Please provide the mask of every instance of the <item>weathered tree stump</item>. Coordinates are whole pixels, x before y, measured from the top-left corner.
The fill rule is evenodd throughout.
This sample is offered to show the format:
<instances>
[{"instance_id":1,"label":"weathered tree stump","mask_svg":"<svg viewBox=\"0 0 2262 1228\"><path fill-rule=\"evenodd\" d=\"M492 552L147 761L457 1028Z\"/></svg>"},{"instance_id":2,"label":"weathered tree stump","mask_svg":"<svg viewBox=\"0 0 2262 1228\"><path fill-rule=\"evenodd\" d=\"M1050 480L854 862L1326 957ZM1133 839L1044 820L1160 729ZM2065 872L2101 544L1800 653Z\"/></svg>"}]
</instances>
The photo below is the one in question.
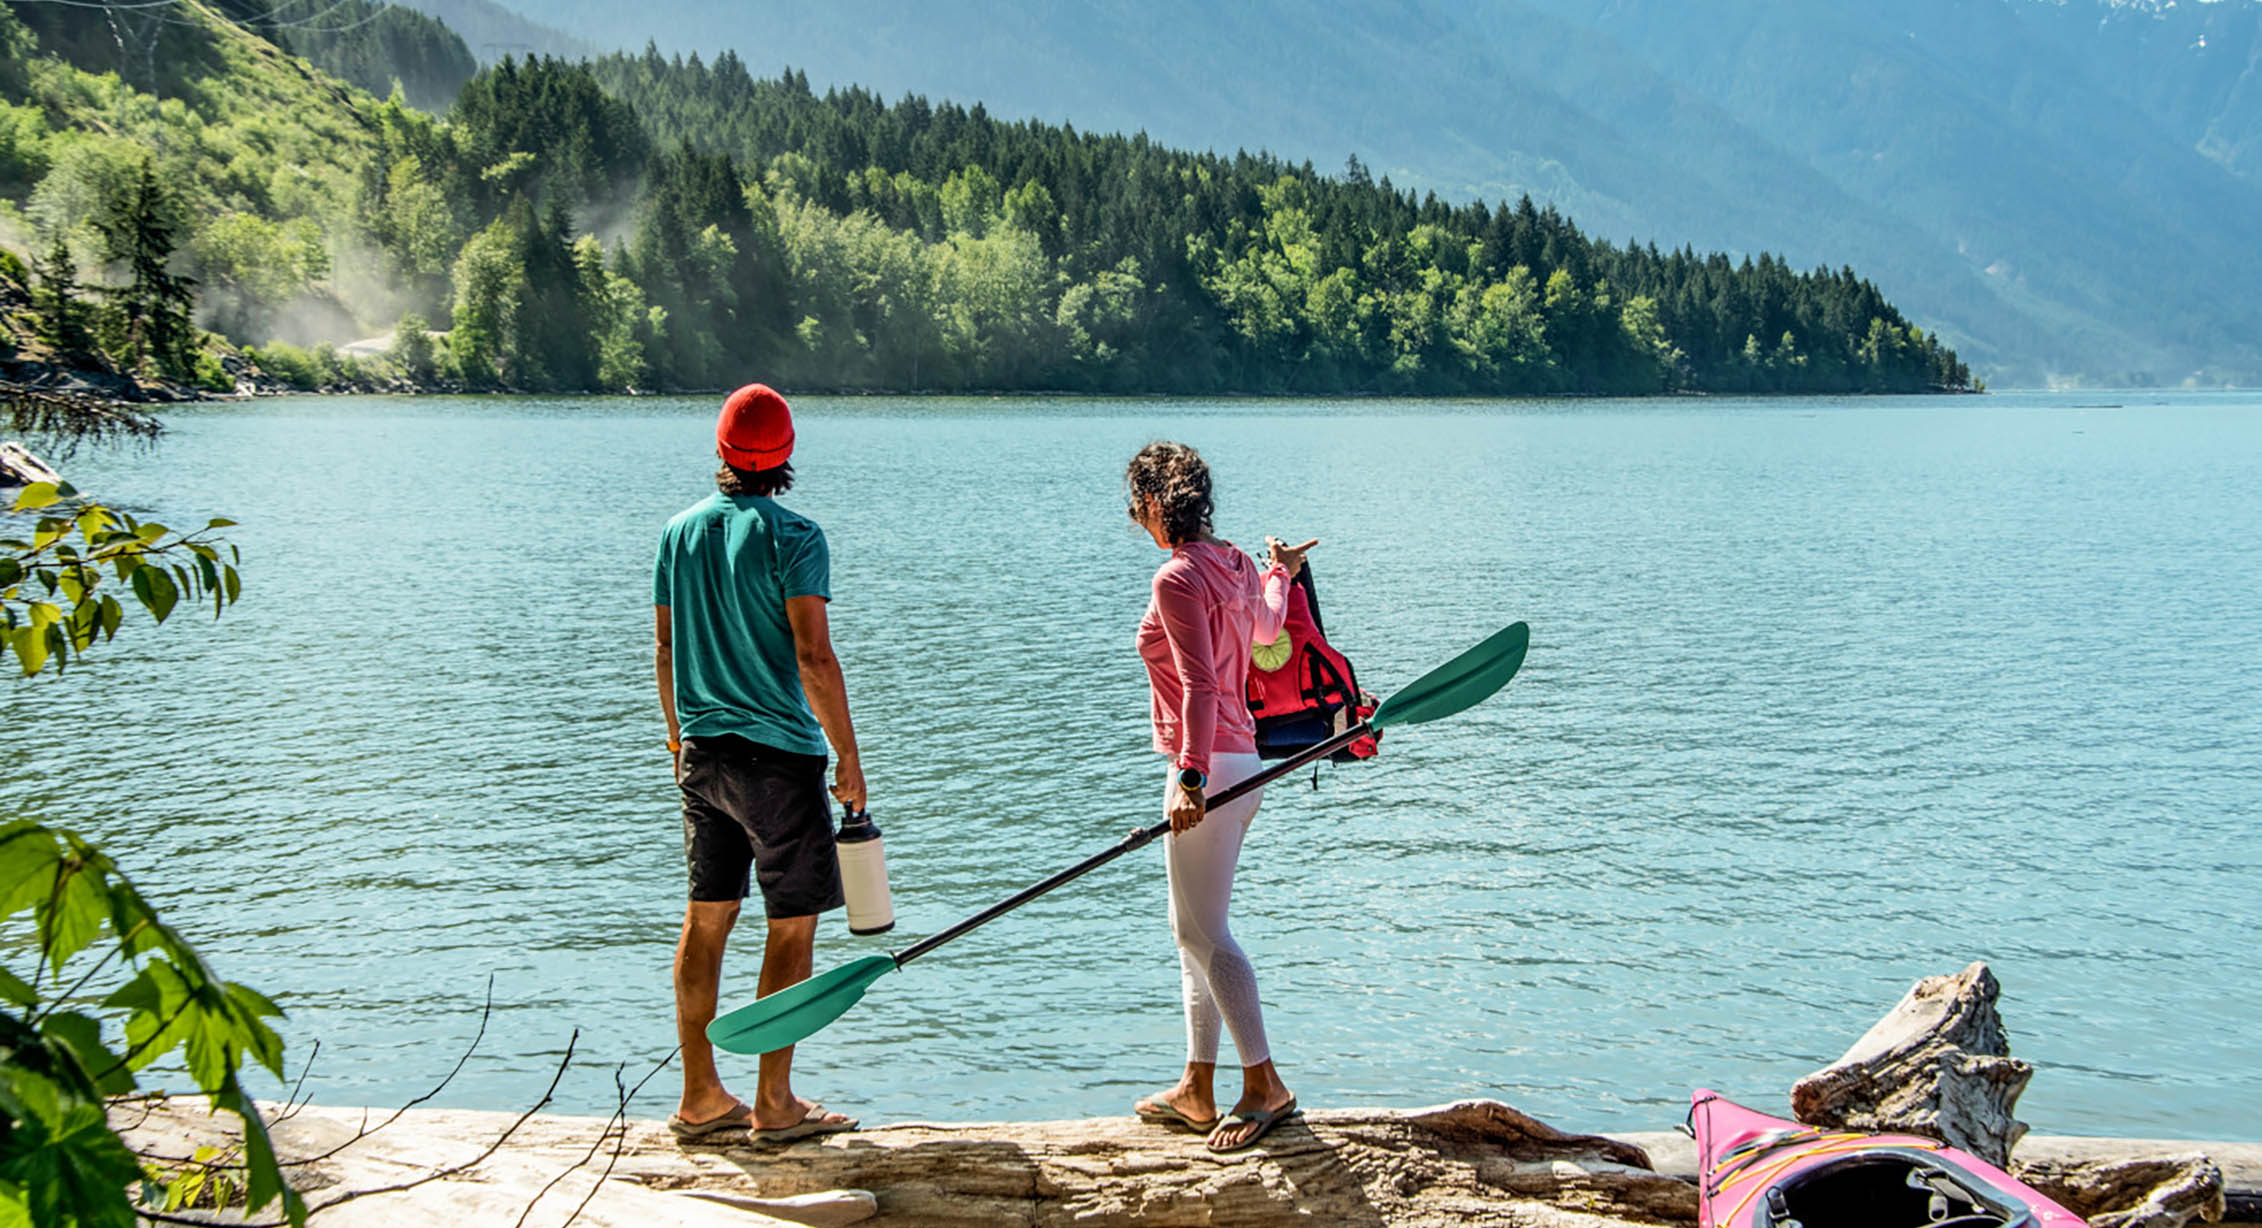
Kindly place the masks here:
<instances>
[{"instance_id":1,"label":"weathered tree stump","mask_svg":"<svg viewBox=\"0 0 2262 1228\"><path fill-rule=\"evenodd\" d=\"M2206 1155L2192 1153L2164 1157L2021 1161L2012 1170L2017 1177L2088 1221L2092 1228L2182 1228L2196 1218L2209 1222L2221 1221L2226 1213L2226 1185L2222 1171Z\"/></svg>"},{"instance_id":2,"label":"weathered tree stump","mask_svg":"<svg viewBox=\"0 0 2262 1228\"><path fill-rule=\"evenodd\" d=\"M1983 962L1974 962L1959 974L1921 979L1892 1011L1860 1038L1836 1063L1797 1082L1790 1096L1795 1117L1802 1122L1821 1127L1903 1132L1938 1139L2001 1167L2027 1128L2012 1112L2032 1073L2031 1065L2009 1057L2006 1033L1996 1007L2000 986Z\"/></svg>"}]
</instances>

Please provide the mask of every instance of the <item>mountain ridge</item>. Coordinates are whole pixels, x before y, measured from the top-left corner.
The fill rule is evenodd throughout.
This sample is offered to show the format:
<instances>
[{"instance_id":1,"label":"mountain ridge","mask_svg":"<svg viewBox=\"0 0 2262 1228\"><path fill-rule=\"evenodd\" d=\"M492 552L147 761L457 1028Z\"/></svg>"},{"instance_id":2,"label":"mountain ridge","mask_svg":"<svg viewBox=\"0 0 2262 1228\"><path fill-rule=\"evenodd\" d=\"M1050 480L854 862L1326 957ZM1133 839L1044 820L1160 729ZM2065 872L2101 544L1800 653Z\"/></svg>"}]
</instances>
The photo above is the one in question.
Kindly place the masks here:
<instances>
[{"instance_id":1,"label":"mountain ridge","mask_svg":"<svg viewBox=\"0 0 2262 1228\"><path fill-rule=\"evenodd\" d=\"M1064 10L940 0L915 10L849 0L815 13L770 0L728 5L681 0L638 29L659 29L664 48L711 54L728 45L754 63L800 65L817 83L981 101L991 113L1135 132L1188 148L1254 147L1329 167L1354 154L1396 182L1458 200L1535 194L1609 237L1855 263L1998 379L2140 382L2262 377L2255 296L2244 284L2262 265L2262 241L2226 233L2221 220L2262 210L2250 171L2262 141L2262 41L2252 0L2157 11L2081 0L1833 7L1743 0L1514 0L1482 6L1435 0L1353 0L1323 21L1279 0L1215 10L1173 0L1141 5L1111 0ZM530 14L602 45L621 22L593 0L523 0ZM2227 67L2194 85L2167 71L2183 30L2203 30ZM2088 99L2050 85L2053 74L2094 83ZM2064 140L2085 131L2112 134L2102 151ZM2150 74L2116 82L2116 63ZM1926 117L1894 130L1903 111Z\"/></svg>"}]
</instances>

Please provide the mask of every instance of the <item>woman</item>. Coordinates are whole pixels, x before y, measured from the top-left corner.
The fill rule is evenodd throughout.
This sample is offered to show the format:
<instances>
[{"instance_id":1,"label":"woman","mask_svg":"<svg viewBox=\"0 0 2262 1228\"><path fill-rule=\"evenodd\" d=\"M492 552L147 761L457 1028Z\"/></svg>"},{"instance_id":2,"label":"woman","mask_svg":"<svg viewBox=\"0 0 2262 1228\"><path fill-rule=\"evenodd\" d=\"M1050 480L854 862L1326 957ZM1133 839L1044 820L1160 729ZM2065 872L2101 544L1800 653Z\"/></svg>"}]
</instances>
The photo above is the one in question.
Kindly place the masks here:
<instances>
[{"instance_id":1,"label":"woman","mask_svg":"<svg viewBox=\"0 0 2262 1228\"><path fill-rule=\"evenodd\" d=\"M1212 812L1203 800L1256 773L1260 765L1244 691L1252 645L1276 639L1285 619L1289 584L1315 540L1293 548L1268 537L1269 565L1261 575L1249 556L1213 535L1210 471L1192 447L1166 442L1149 445L1133 458L1126 472L1130 515L1170 556L1155 573L1152 600L1138 630L1137 649L1149 672L1156 751L1172 756L1165 811L1172 830L1167 846L1171 926L1180 951L1189 1058L1180 1082L1134 1105L1141 1119L1206 1132L1210 1151L1225 1152L1249 1147L1298 1108L1271 1061L1253 968L1227 927L1230 893L1243 836L1259 805L1261 789ZM1242 1093L1227 1121L1217 1111L1213 1087L1221 1024L1231 1032L1244 1068Z\"/></svg>"}]
</instances>

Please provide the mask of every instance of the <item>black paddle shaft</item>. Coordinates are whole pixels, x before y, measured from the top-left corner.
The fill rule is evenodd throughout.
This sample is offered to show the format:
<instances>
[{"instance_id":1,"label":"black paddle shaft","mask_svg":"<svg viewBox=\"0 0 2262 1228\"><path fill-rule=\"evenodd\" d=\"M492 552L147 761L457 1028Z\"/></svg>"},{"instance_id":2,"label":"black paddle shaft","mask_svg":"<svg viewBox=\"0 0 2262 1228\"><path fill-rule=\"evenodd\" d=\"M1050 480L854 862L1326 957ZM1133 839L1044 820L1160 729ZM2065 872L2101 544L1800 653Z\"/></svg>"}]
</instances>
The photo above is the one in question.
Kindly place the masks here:
<instances>
[{"instance_id":1,"label":"black paddle shaft","mask_svg":"<svg viewBox=\"0 0 2262 1228\"><path fill-rule=\"evenodd\" d=\"M1134 831L1119 843L921 941L892 956L898 968L956 938L1170 832L1168 820ZM1206 809L1213 811L1289 772L1342 749L1373 731L1364 721L1343 732L1296 753L1207 799Z\"/></svg>"}]
</instances>

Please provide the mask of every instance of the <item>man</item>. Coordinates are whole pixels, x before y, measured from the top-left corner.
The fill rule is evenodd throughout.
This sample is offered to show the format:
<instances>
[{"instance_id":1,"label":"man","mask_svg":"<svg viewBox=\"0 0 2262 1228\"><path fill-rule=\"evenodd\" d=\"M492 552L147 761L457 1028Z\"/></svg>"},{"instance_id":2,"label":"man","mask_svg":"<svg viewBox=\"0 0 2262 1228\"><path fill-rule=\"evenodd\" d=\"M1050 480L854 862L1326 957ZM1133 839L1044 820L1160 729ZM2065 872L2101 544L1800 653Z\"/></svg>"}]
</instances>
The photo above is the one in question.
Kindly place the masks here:
<instances>
[{"instance_id":1,"label":"man","mask_svg":"<svg viewBox=\"0 0 2262 1228\"><path fill-rule=\"evenodd\" d=\"M861 810L866 792L842 674L828 637L829 554L819 526L774 502L792 483L793 424L785 399L756 383L730 394L717 421L718 491L673 518L663 532L655 568L656 676L682 803L691 895L673 969L685 1088L669 1127L682 1140L740 1128L774 1141L855 1128L856 1122L795 1096L790 1086L791 1048L761 1055L755 1100L747 1105L723 1087L705 1030L715 1015L722 955L752 878L760 886L769 928L758 990L766 996L810 976L817 915L844 903L824 779L827 744L838 755L831 796Z\"/></svg>"}]
</instances>

